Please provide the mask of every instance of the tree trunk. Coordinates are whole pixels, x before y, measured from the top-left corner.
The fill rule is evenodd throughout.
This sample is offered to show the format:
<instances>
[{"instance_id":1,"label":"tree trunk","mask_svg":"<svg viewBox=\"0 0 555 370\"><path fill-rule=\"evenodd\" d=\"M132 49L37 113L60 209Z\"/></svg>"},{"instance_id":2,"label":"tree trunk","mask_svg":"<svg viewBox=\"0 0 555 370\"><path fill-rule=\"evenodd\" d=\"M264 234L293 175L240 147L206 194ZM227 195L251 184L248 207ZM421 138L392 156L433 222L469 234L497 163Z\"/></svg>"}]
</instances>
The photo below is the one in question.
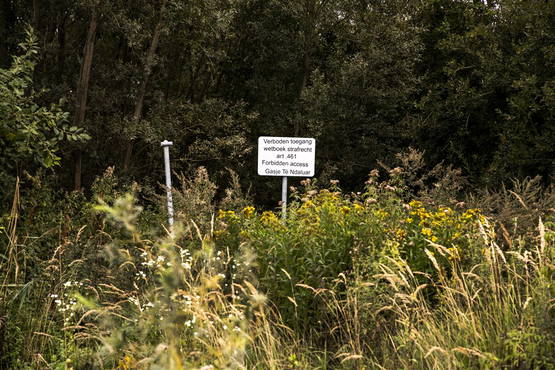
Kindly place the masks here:
<instances>
[{"instance_id":1,"label":"tree trunk","mask_svg":"<svg viewBox=\"0 0 555 370\"><path fill-rule=\"evenodd\" d=\"M300 100L304 91L311 72L311 55L313 51L317 19L319 15L319 11L316 0L305 0L303 4L303 56L301 76L297 93L297 100ZM299 137L301 129L299 121L295 121L294 128L294 135Z\"/></svg>"},{"instance_id":2,"label":"tree trunk","mask_svg":"<svg viewBox=\"0 0 555 370\"><path fill-rule=\"evenodd\" d=\"M81 64L80 76L77 91L77 96L73 121L74 126L82 127L84 122L87 105L88 92L91 70L95 41L97 25L97 16L96 11L94 8L92 12L83 53L83 60ZM74 154L75 165L74 180L74 190L81 191L82 167L82 155L80 147Z\"/></svg>"},{"instance_id":3,"label":"tree trunk","mask_svg":"<svg viewBox=\"0 0 555 370\"><path fill-rule=\"evenodd\" d=\"M157 24L156 24L150 46L147 52L147 55L143 69L143 78L136 101L132 118L132 124L136 125L142 117L143 104L147 86L154 62L154 60L164 24L164 17L166 0L162 0ZM130 138L127 144L123 165L123 171L124 173L128 172L130 165L135 138Z\"/></svg>"},{"instance_id":4,"label":"tree trunk","mask_svg":"<svg viewBox=\"0 0 555 370\"><path fill-rule=\"evenodd\" d=\"M32 24L37 33L39 32L39 0L33 0L33 19Z\"/></svg>"},{"instance_id":5,"label":"tree trunk","mask_svg":"<svg viewBox=\"0 0 555 370\"><path fill-rule=\"evenodd\" d=\"M64 69L65 65L66 41L66 29L67 13L63 10L60 15L60 22L58 26L58 42L57 59L58 81L62 83Z\"/></svg>"}]
</instances>

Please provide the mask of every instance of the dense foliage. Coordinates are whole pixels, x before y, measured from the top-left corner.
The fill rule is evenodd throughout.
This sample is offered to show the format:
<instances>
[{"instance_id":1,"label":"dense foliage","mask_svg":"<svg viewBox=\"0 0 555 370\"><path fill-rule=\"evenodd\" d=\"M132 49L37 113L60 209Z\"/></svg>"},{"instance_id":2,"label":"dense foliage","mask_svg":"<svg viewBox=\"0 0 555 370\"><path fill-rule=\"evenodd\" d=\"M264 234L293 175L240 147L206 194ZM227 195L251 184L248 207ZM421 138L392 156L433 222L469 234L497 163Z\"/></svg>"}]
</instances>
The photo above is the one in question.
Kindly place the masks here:
<instances>
[{"instance_id":1,"label":"dense foliage","mask_svg":"<svg viewBox=\"0 0 555 370\"><path fill-rule=\"evenodd\" d=\"M274 212L256 209L235 182L220 201L205 169L200 169L193 178L184 178L175 193L179 211L171 234L161 226L165 214L156 208L143 207L137 199L145 190L137 186L121 185L111 168L92 185L97 200L92 202L83 196L45 198L46 204L34 204L35 223L17 223L19 209L30 207L30 200L16 200L3 240L6 252L0 266L4 272L0 306L2 321L0 364L8 368L201 368L476 368L550 368L555 366L554 285L554 189L542 189L531 179L508 190L473 195L461 203L439 185L455 175L447 171L433 188L414 191L414 168L397 167L384 174L384 182L374 170L360 193L343 192L335 179L327 188L307 179L294 191L287 219ZM48 224L52 228L38 239L31 236ZM36 196L49 190L35 184ZM549 209L528 207L546 201ZM484 211L471 207L474 202L483 205ZM417 162L420 156L413 152L408 156ZM491 204L499 208L487 215Z\"/></svg>"},{"instance_id":2,"label":"dense foliage","mask_svg":"<svg viewBox=\"0 0 555 370\"><path fill-rule=\"evenodd\" d=\"M270 203L268 192L279 185L254 175L255 139L261 135L317 137L317 175L323 179L338 178L350 189L360 183L377 161L392 163L395 154L411 146L425 152L430 163L446 162L460 168L473 184L496 185L513 177L542 175L547 182L553 173L555 37L553 1L490 0L362 1L340 0L249 0L188 2L177 0L118 2L59 0L54 2L4 1L0 8L0 68L5 68L2 91L8 90L13 97L3 97L10 105L28 109L15 99L21 92L38 107L56 106L76 128L85 130L92 139L83 143L51 142L52 136L41 135L32 141L46 165L61 163L55 170L58 184L66 189L88 187L110 165L120 174L154 184L162 179L160 140L173 139L176 172L187 172L201 165L223 180L228 167L237 172L244 184L254 184L257 202ZM30 49L17 48L30 24L38 37ZM13 165L3 166L1 172L15 178L18 170ZM10 70L13 60L32 72ZM23 156L33 148L19 148L14 155Z\"/></svg>"},{"instance_id":3,"label":"dense foliage","mask_svg":"<svg viewBox=\"0 0 555 370\"><path fill-rule=\"evenodd\" d=\"M172 368L272 368L555 368L554 258L555 224L555 1L495 0L114 0L0 1L0 368ZM297 136L317 139L315 179L290 178L288 213L283 219L277 205L279 180L256 175L256 144L258 136ZM174 184L175 228L167 229L161 141L170 139Z\"/></svg>"}]
</instances>

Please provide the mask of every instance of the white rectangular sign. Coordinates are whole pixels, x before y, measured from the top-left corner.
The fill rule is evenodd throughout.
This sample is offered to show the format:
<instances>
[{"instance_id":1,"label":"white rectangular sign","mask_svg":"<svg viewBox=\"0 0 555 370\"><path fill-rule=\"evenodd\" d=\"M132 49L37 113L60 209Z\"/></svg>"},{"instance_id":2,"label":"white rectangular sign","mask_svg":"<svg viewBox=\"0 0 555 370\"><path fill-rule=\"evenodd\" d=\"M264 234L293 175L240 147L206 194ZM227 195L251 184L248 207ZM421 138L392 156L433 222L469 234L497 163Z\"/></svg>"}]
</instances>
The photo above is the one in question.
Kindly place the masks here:
<instances>
[{"instance_id":1,"label":"white rectangular sign","mask_svg":"<svg viewBox=\"0 0 555 370\"><path fill-rule=\"evenodd\" d=\"M314 138L284 137L259 137L258 142L258 174L264 176L301 177L310 177L314 176L315 160L315 148L316 144Z\"/></svg>"}]
</instances>

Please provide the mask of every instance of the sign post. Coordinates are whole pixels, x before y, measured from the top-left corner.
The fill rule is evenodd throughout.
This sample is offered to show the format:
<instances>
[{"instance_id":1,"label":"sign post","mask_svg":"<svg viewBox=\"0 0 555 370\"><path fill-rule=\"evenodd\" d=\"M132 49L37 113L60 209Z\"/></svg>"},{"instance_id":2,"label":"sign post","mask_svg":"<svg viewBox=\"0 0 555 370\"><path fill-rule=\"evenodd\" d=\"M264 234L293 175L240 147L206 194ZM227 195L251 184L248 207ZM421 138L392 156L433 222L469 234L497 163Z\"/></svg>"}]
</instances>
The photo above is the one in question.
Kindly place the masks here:
<instances>
[{"instance_id":1,"label":"sign post","mask_svg":"<svg viewBox=\"0 0 555 370\"><path fill-rule=\"evenodd\" d=\"M285 175L282 179L282 217L285 221L286 218L287 204L287 178Z\"/></svg>"},{"instance_id":2,"label":"sign post","mask_svg":"<svg viewBox=\"0 0 555 370\"><path fill-rule=\"evenodd\" d=\"M173 225L174 221L173 216L173 203L171 187L171 173L170 166L169 147L173 145L173 142L165 140L160 144L163 148L164 153L165 171L165 176L167 195L168 222L170 233L173 233Z\"/></svg>"},{"instance_id":3,"label":"sign post","mask_svg":"<svg viewBox=\"0 0 555 370\"><path fill-rule=\"evenodd\" d=\"M265 176L277 176L282 177L282 216L285 220L287 205L287 177L310 177L314 176L316 142L314 138L284 137L259 137L258 142L258 175Z\"/></svg>"}]
</instances>

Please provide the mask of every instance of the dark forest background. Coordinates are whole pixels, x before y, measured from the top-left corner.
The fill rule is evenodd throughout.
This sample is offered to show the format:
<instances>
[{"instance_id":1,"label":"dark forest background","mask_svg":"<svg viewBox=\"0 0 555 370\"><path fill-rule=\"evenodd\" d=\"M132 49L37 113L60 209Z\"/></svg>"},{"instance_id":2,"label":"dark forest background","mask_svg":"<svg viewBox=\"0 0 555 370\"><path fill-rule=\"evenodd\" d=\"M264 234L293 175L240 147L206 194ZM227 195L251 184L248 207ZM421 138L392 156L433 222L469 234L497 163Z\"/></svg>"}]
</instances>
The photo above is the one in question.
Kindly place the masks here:
<instances>
[{"instance_id":1,"label":"dark forest background","mask_svg":"<svg viewBox=\"0 0 555 370\"><path fill-rule=\"evenodd\" d=\"M339 179L345 188L355 188L379 162L392 165L397 154L413 148L423 152L430 166L441 162L461 169L473 187L494 187L513 178L541 175L545 183L552 181L555 165L555 0L213 0L197 1L3 0L0 4L0 174L3 204L13 193L15 178L20 177L22 189L39 173L56 189L88 191L95 178L112 166L124 181L138 180L143 186L158 190L163 178L162 139L172 140L172 166L176 173L190 174L199 166L206 167L216 183L225 186L232 168L246 187L250 186L259 204L275 204L280 182L256 176L256 144L258 136L296 136L317 138L317 176L322 180Z\"/></svg>"}]
</instances>

